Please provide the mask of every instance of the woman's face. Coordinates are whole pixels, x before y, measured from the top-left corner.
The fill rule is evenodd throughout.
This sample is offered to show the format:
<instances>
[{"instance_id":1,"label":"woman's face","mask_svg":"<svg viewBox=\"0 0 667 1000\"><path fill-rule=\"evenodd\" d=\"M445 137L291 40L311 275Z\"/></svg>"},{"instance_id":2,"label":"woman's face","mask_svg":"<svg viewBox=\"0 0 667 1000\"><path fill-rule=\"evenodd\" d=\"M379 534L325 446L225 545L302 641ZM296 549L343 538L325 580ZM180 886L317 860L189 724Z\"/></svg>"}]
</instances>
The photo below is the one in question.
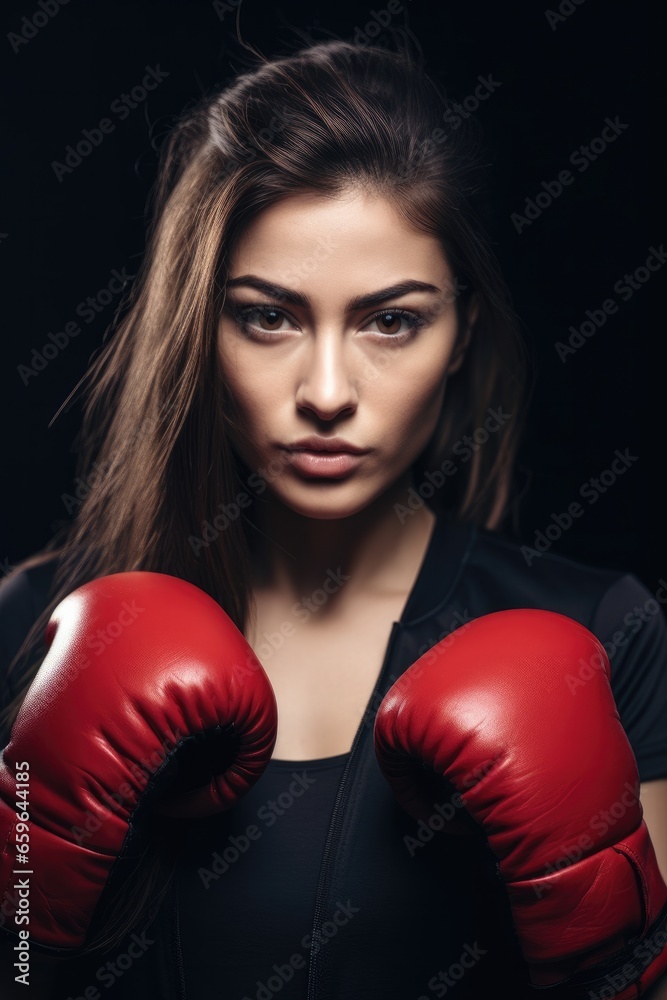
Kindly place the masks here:
<instances>
[{"instance_id":1,"label":"woman's face","mask_svg":"<svg viewBox=\"0 0 667 1000\"><path fill-rule=\"evenodd\" d=\"M409 468L430 440L441 410L446 373L459 367L463 351L453 349L457 338L456 284L438 240L409 228L387 199L350 190L336 199L316 194L298 194L262 211L244 231L231 256L225 306L219 322L218 341L224 373L242 418L243 435L232 442L247 465L260 473L280 500L299 514L318 518L346 517L362 509L394 485L410 485ZM317 453L321 442L295 448L295 443L312 436L343 439L335 454ZM361 453L342 455L340 450L354 445Z\"/></svg>"}]
</instances>

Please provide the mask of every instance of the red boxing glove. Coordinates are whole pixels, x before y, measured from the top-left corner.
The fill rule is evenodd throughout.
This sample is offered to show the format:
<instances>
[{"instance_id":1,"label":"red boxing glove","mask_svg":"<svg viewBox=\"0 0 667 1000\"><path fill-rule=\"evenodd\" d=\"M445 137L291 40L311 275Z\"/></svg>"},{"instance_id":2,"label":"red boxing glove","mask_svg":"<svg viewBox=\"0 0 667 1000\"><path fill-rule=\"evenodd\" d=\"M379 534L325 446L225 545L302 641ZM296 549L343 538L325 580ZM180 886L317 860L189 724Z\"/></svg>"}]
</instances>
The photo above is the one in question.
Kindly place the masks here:
<instances>
[{"instance_id":1,"label":"red boxing glove","mask_svg":"<svg viewBox=\"0 0 667 1000\"><path fill-rule=\"evenodd\" d=\"M97 905L119 859L135 857L145 818L158 813L174 817L203 817L229 808L257 781L271 758L277 735L277 706L270 682L248 643L220 606L209 596L190 583L170 575L140 571L114 574L84 584L58 604L46 628L47 654L23 702L0 762L0 890L4 914L15 913L7 929L15 934L29 930L30 942L57 951L83 947Z\"/></svg>"},{"instance_id":2,"label":"red boxing glove","mask_svg":"<svg viewBox=\"0 0 667 1000\"><path fill-rule=\"evenodd\" d=\"M588 629L564 615L532 608L491 613L465 625L414 663L385 696L376 715L374 734L377 759L400 804L416 819L427 821L444 779L454 791L453 799L485 835L508 894L517 937L534 986L548 987L552 997L638 998L667 971L667 891L642 814L636 761L618 715L609 681L610 668L604 647ZM582 663L598 666L590 680L573 691L566 682Z\"/></svg>"}]
</instances>

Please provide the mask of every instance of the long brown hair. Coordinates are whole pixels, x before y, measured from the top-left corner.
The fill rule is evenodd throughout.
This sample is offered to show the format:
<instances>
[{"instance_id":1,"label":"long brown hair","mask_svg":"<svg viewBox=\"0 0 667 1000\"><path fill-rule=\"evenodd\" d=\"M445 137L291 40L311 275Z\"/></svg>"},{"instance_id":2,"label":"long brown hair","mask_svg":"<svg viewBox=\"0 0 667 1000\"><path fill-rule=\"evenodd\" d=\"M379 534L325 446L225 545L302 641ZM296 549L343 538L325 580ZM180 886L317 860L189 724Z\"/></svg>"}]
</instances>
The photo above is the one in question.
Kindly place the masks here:
<instances>
[{"instance_id":1,"label":"long brown hair","mask_svg":"<svg viewBox=\"0 0 667 1000\"><path fill-rule=\"evenodd\" d=\"M410 225L439 239L456 280L455 295L461 331L473 298L479 308L462 368L449 376L439 427L413 470L416 483L445 461L457 444L483 427L490 407L512 415L429 501L431 507L491 529L500 526L512 507L513 473L525 407L527 355L501 272L475 210L479 139L465 127L451 127L450 105L440 85L426 74L422 59L410 51L332 41L315 44L280 58L264 59L220 91L208 95L180 117L161 150L146 251L133 286L103 346L82 381L85 402L78 446L78 476L95 467L101 471L73 520L38 554L14 566L12 574L51 559L58 559L48 602L8 669L16 697L1 719L7 732L43 658L45 626L56 604L79 585L103 575L129 570L151 570L173 574L194 583L217 601L242 631L252 616L250 538L253 506L231 518L212 544L201 545L202 527L246 490L250 473L230 445L230 429L240 427L215 344L231 250L242 229L260 210L298 191L335 193L352 184L388 197Z\"/></svg>"}]
</instances>

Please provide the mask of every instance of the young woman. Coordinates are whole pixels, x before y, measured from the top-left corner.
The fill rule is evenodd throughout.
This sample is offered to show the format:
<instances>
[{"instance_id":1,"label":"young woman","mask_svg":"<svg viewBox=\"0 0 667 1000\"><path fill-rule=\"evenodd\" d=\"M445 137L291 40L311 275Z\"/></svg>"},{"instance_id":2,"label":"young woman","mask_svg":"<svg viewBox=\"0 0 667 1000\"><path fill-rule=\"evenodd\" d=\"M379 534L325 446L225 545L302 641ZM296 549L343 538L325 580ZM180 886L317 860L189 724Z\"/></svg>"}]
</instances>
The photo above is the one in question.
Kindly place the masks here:
<instances>
[{"instance_id":1,"label":"young woman","mask_svg":"<svg viewBox=\"0 0 667 1000\"><path fill-rule=\"evenodd\" d=\"M164 823L136 880L125 884L91 934L87 952L46 971L42 996L392 998L488 995L498 981L519 997L528 978L493 859L480 840L420 827L397 805L374 756L373 721L384 695L421 655L478 617L511 607L558 611L614 645L612 684L620 716L638 764L645 818L665 874L667 870L667 630L662 616L627 617L652 597L635 576L547 554L528 558L503 529L513 508L513 466L525 412L525 357L502 276L472 208L474 149L464 131L448 128L445 98L410 55L333 41L264 63L183 116L164 147L147 254L117 330L92 366L80 451L81 473L96 468L91 489L71 526L42 553L16 567L0 591L5 745L26 691L45 657L45 627L57 603L86 582L132 570L149 570L187 580L215 599L254 650L275 692L279 722L271 762L251 790L220 816L180 822L175 846Z\"/></svg>"}]
</instances>

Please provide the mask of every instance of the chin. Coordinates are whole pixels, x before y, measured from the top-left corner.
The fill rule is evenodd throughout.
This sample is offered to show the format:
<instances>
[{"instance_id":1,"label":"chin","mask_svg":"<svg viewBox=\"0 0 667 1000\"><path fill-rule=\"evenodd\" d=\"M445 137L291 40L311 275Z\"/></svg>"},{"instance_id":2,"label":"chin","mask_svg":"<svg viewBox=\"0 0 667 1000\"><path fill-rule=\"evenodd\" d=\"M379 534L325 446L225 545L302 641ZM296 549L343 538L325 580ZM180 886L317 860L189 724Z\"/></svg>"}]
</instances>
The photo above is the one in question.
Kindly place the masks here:
<instances>
[{"instance_id":1,"label":"chin","mask_svg":"<svg viewBox=\"0 0 667 1000\"><path fill-rule=\"evenodd\" d=\"M327 483L320 485L312 485L305 488L311 495L306 497L303 491L299 491L299 495L291 491L275 493L278 500L295 513L304 517L321 520L338 520L350 517L369 507L377 498L379 494L372 494L355 490L353 495L344 495L344 487L342 483L337 485Z\"/></svg>"}]
</instances>

